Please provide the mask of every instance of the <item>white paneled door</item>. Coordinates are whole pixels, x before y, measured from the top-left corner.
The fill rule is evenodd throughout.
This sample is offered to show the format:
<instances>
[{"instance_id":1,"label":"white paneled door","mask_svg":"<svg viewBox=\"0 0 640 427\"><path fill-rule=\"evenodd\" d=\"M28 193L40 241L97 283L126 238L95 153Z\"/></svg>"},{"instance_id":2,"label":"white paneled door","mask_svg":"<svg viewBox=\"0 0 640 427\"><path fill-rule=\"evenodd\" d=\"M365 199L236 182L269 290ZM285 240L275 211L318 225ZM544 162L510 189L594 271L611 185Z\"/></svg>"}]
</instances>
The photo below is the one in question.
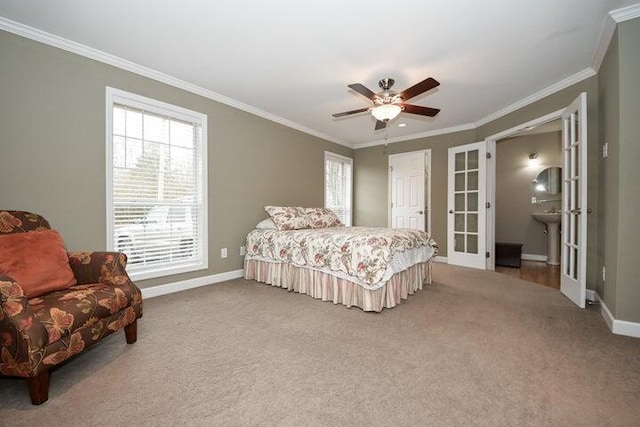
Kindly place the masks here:
<instances>
[{"instance_id":1,"label":"white paneled door","mask_svg":"<svg viewBox=\"0 0 640 427\"><path fill-rule=\"evenodd\" d=\"M562 129L563 149L563 188L562 229L561 292L581 308L585 308L586 290L586 250L587 228L587 140L586 93L582 93L564 112L562 117L563 125Z\"/></svg>"},{"instance_id":2,"label":"white paneled door","mask_svg":"<svg viewBox=\"0 0 640 427\"><path fill-rule=\"evenodd\" d=\"M448 212L447 253L448 263L458 265L481 269L486 269L486 141L449 148L448 155Z\"/></svg>"},{"instance_id":3,"label":"white paneled door","mask_svg":"<svg viewBox=\"0 0 640 427\"><path fill-rule=\"evenodd\" d=\"M391 228L407 228L425 230L426 207L425 202L425 151L406 153L389 156L391 201Z\"/></svg>"}]
</instances>

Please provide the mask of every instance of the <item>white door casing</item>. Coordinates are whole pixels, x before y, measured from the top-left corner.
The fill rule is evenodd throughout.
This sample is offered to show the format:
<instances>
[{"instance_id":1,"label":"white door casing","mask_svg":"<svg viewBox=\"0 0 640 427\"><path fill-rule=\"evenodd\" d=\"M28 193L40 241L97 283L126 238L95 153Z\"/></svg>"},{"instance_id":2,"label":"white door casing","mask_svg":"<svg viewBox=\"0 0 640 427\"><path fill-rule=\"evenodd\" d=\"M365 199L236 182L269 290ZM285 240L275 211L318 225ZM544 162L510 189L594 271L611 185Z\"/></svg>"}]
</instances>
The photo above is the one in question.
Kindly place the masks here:
<instances>
[{"instance_id":1,"label":"white door casing","mask_svg":"<svg viewBox=\"0 0 640 427\"><path fill-rule=\"evenodd\" d=\"M390 221L389 226L393 228L408 228L426 230L427 207L425 203L425 187L426 159L427 153L423 151L398 154L389 156L390 196Z\"/></svg>"},{"instance_id":2,"label":"white door casing","mask_svg":"<svg viewBox=\"0 0 640 427\"><path fill-rule=\"evenodd\" d=\"M486 270L486 141L449 148L448 155L448 202L447 253L448 263Z\"/></svg>"},{"instance_id":3,"label":"white door casing","mask_svg":"<svg viewBox=\"0 0 640 427\"><path fill-rule=\"evenodd\" d=\"M563 188L561 265L561 292L581 308L585 308L586 290L586 262L587 228L587 118L586 93L582 93L562 114L563 168Z\"/></svg>"}]
</instances>

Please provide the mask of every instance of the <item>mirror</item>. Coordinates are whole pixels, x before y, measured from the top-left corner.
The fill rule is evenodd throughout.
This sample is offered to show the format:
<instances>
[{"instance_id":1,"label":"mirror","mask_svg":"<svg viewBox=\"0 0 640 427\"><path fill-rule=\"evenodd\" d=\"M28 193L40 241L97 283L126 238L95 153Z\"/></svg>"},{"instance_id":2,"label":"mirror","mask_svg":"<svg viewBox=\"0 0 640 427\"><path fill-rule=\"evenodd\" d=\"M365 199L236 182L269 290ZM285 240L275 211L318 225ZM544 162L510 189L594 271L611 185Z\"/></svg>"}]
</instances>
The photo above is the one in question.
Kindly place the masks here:
<instances>
[{"instance_id":1,"label":"mirror","mask_svg":"<svg viewBox=\"0 0 640 427\"><path fill-rule=\"evenodd\" d=\"M534 190L536 193L553 195L561 193L562 185L562 169L559 167L550 167L540 172L537 177L533 182L534 186Z\"/></svg>"}]
</instances>

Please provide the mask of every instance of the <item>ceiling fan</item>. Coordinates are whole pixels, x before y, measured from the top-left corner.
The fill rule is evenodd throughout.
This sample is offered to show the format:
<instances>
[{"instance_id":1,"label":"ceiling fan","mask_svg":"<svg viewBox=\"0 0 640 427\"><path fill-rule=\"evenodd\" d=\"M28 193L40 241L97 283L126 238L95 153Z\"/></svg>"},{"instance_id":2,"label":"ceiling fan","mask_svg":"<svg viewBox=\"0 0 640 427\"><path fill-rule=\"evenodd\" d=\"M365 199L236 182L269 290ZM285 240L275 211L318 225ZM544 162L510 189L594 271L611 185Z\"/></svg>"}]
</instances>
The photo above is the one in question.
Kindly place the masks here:
<instances>
[{"instance_id":1,"label":"ceiling fan","mask_svg":"<svg viewBox=\"0 0 640 427\"><path fill-rule=\"evenodd\" d=\"M388 122L397 116L402 111L409 113L432 117L438 114L440 110L438 109L408 104L404 103L414 97L437 87L441 83L430 77L399 93L396 93L390 90L395 82L392 78L386 78L379 81L379 85L382 89L380 93L375 93L363 85L358 83L348 85L348 87L373 101L374 106L340 113L332 114L334 118L342 117L367 111L371 111L372 115L376 118L375 130L384 129Z\"/></svg>"}]
</instances>

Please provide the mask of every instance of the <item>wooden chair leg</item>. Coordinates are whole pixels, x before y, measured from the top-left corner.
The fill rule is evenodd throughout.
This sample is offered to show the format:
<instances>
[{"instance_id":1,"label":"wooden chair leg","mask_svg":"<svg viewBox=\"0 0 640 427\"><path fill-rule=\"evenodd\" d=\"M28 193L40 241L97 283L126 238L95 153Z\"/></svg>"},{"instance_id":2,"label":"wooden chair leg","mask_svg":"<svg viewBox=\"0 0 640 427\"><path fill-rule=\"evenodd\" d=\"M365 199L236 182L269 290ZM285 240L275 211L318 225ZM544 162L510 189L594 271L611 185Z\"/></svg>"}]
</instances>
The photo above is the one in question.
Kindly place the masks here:
<instances>
[{"instance_id":1,"label":"wooden chair leg","mask_svg":"<svg viewBox=\"0 0 640 427\"><path fill-rule=\"evenodd\" d=\"M126 339L127 344L132 344L136 342L137 340L137 318L134 322L124 327L124 328Z\"/></svg>"},{"instance_id":2,"label":"wooden chair leg","mask_svg":"<svg viewBox=\"0 0 640 427\"><path fill-rule=\"evenodd\" d=\"M50 378L50 371L45 371L34 377L30 377L26 378L28 388L32 404L36 405L40 405L48 400L48 394Z\"/></svg>"}]
</instances>

